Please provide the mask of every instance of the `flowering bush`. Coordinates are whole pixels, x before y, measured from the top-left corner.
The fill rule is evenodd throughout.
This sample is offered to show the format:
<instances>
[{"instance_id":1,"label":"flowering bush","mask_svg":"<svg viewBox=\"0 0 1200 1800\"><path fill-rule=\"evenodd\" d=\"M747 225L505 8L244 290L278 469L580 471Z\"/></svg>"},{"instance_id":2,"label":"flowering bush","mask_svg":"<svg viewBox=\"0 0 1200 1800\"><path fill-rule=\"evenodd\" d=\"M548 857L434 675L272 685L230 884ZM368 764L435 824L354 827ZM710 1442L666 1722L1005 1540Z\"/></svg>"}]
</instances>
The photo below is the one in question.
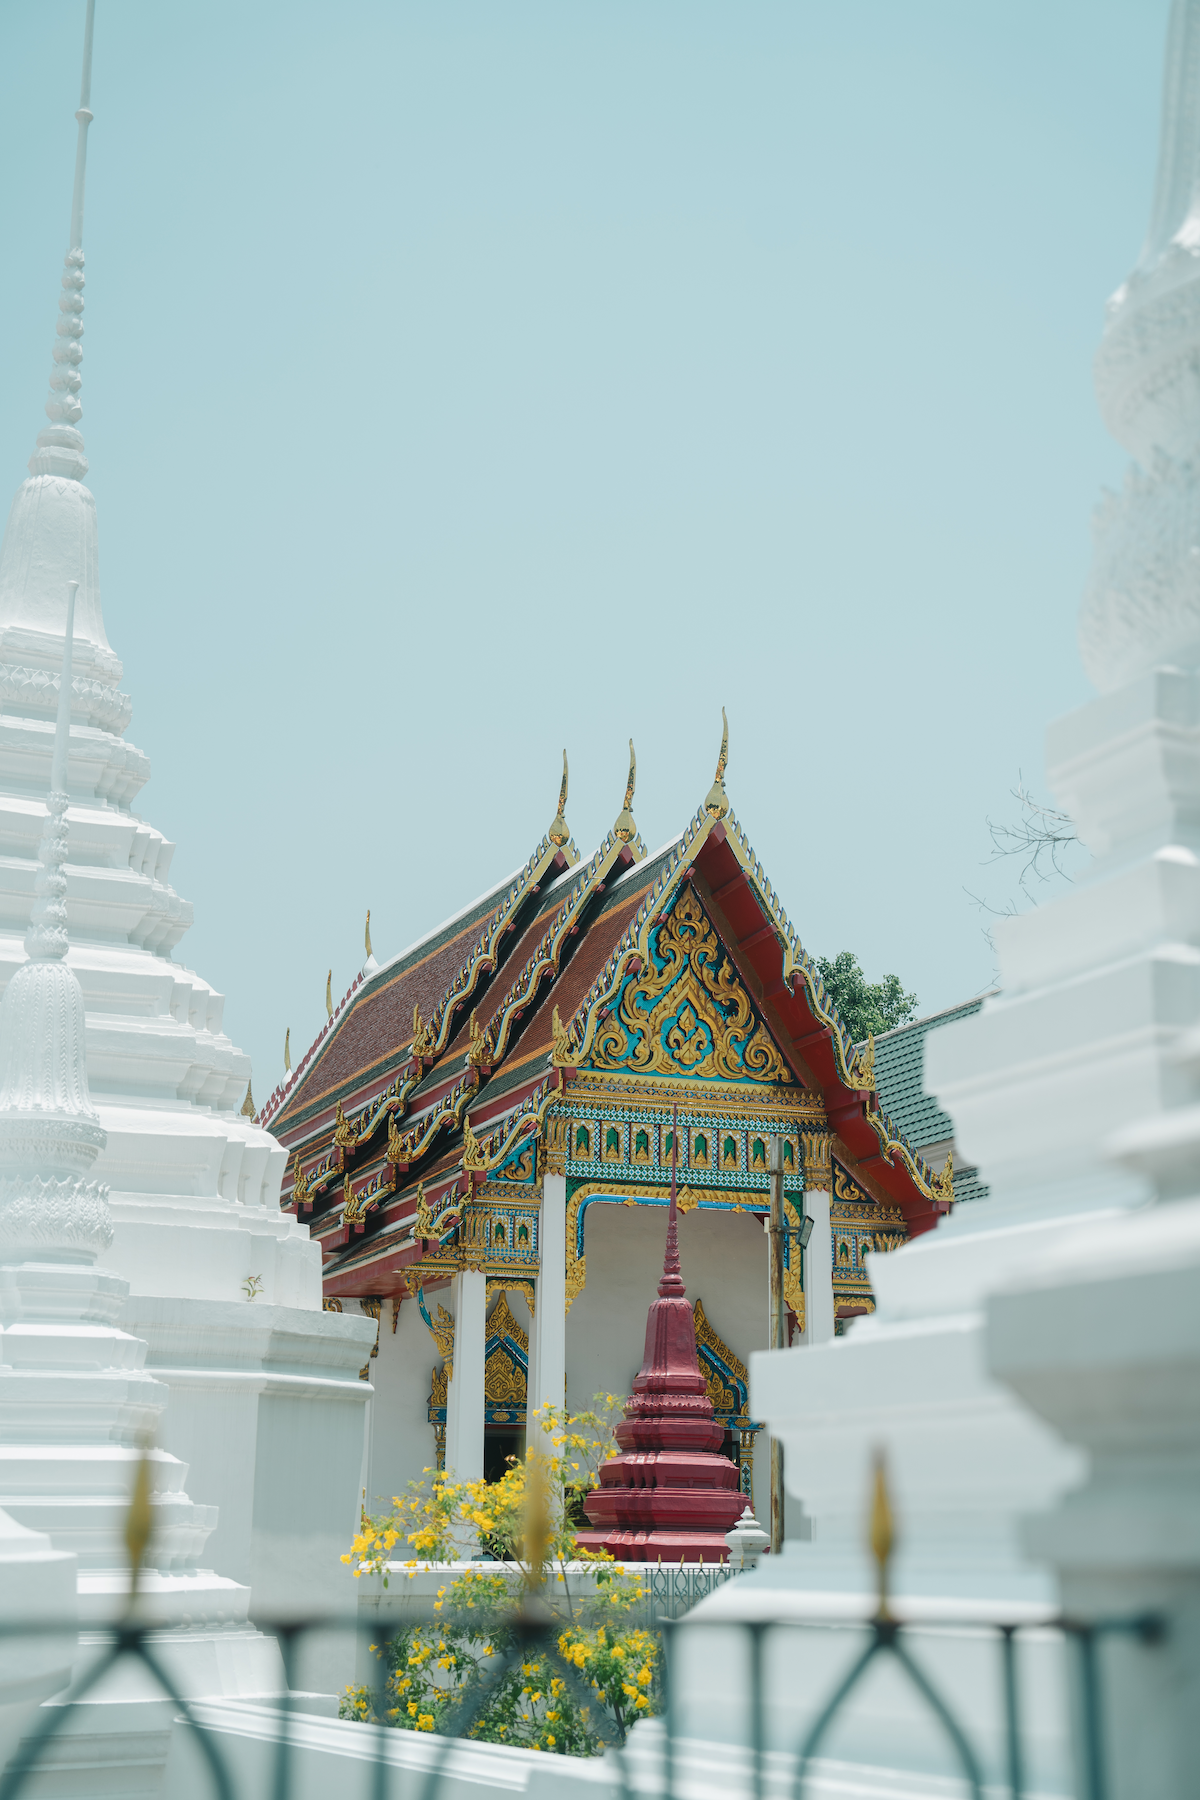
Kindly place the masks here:
<instances>
[{"instance_id":1,"label":"flowering bush","mask_svg":"<svg viewBox=\"0 0 1200 1800\"><path fill-rule=\"evenodd\" d=\"M438 1592L435 1623L411 1626L373 1651L383 1664L383 1686L347 1688L341 1715L410 1730L439 1731L459 1709L480 1703L467 1736L560 1754L593 1755L625 1732L636 1717L656 1711L660 1664L659 1636L629 1620L644 1593L639 1581L617 1569L609 1556L582 1550L574 1537L586 1491L598 1484L598 1468L615 1450L613 1426L623 1404L615 1396L597 1396L594 1409L573 1415L547 1405L534 1414L550 1437L552 1454L530 1451L495 1483L456 1480L452 1473L426 1470L381 1517L366 1515L345 1562L387 1578L397 1544L408 1546L407 1569L462 1556L464 1540L479 1539L497 1560L493 1568L472 1568ZM583 1600L571 1594L567 1562L593 1564L592 1592ZM548 1629L531 1649L517 1615L533 1610Z\"/></svg>"},{"instance_id":2,"label":"flowering bush","mask_svg":"<svg viewBox=\"0 0 1200 1800\"><path fill-rule=\"evenodd\" d=\"M629 1614L644 1596L639 1581L610 1565L597 1568L597 1593L584 1602L567 1600L571 1618L550 1638L558 1653L540 1645L503 1664L518 1646L514 1614L522 1580L514 1570L469 1571L438 1594L436 1622L409 1627L389 1642L371 1648L383 1665L383 1687L375 1691L364 1685L345 1690L340 1715L411 1730L440 1731L462 1704L481 1698L481 1709L466 1735L478 1741L506 1743L559 1754L594 1755L615 1738L622 1740L634 1718L657 1710L661 1647L657 1633L630 1623Z\"/></svg>"},{"instance_id":3,"label":"flowering bush","mask_svg":"<svg viewBox=\"0 0 1200 1800\"><path fill-rule=\"evenodd\" d=\"M353 1566L356 1578L364 1572L378 1573L387 1587L391 1562L404 1559L411 1574L424 1562L450 1561L462 1556L464 1543L477 1538L493 1556L518 1562L528 1574L550 1560L579 1559L574 1533L581 1516L582 1498L599 1483L598 1467L616 1451L614 1426L624 1404L614 1395L596 1395L593 1409L573 1415L547 1404L533 1414L551 1440L552 1455L529 1450L523 1462L510 1458L510 1467L498 1482L456 1480L452 1472L426 1469L419 1480L409 1482L403 1495L392 1497L392 1512L373 1517L363 1511L359 1532L342 1562ZM401 1542L410 1548L408 1557L392 1555Z\"/></svg>"}]
</instances>

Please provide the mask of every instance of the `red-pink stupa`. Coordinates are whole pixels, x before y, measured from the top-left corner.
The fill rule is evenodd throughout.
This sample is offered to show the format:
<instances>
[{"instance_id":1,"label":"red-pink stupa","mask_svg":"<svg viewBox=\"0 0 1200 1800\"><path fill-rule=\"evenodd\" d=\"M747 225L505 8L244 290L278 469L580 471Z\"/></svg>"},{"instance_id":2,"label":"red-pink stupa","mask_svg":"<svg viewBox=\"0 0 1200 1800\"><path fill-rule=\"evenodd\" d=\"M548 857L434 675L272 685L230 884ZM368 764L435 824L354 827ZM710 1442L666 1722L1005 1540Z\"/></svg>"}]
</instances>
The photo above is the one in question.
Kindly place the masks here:
<instances>
[{"instance_id":1,"label":"red-pink stupa","mask_svg":"<svg viewBox=\"0 0 1200 1800\"><path fill-rule=\"evenodd\" d=\"M739 1519L746 1503L739 1490L737 1465L719 1453L724 1431L716 1421L698 1361L692 1312L679 1271L674 1153L663 1277L647 1317L644 1359L616 1435L622 1453L600 1467L600 1487L589 1494L584 1505L593 1529L577 1533L579 1543L626 1561L720 1561L729 1554L723 1537Z\"/></svg>"}]
</instances>

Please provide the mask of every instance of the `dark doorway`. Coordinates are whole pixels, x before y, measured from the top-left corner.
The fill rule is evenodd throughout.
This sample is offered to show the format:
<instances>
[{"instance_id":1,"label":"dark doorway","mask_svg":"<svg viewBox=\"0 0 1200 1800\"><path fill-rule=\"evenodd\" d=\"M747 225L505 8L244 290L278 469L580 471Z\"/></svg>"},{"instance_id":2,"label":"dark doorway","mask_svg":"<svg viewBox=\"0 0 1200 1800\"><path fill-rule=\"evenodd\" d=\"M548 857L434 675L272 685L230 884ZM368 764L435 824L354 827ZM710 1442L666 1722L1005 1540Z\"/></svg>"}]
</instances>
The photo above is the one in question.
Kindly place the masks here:
<instances>
[{"instance_id":1,"label":"dark doorway","mask_svg":"<svg viewBox=\"0 0 1200 1800\"><path fill-rule=\"evenodd\" d=\"M484 1442L484 1478L489 1483L499 1481L509 1469L508 1458L521 1456L524 1434L520 1431L486 1428Z\"/></svg>"}]
</instances>

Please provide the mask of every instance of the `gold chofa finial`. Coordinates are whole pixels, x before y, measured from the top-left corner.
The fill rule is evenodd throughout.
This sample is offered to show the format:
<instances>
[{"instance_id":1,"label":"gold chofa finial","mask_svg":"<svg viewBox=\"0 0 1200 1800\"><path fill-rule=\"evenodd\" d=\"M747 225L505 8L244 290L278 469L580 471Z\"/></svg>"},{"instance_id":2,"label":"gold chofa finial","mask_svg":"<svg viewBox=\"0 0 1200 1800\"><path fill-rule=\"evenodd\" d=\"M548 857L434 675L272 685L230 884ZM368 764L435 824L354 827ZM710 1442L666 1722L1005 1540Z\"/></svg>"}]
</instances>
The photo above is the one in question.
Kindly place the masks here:
<instances>
[{"instance_id":1,"label":"gold chofa finial","mask_svg":"<svg viewBox=\"0 0 1200 1800\"><path fill-rule=\"evenodd\" d=\"M623 808L613 827L614 834L618 839L627 844L632 843L637 836L637 829L631 809L636 785L636 755L632 739L629 739L630 763Z\"/></svg>"},{"instance_id":2,"label":"gold chofa finial","mask_svg":"<svg viewBox=\"0 0 1200 1800\"><path fill-rule=\"evenodd\" d=\"M723 733L714 781L705 801L705 809L715 819L722 819L729 812L729 805L724 786L724 776L728 760L728 725L724 707L722 707Z\"/></svg>"},{"instance_id":3,"label":"gold chofa finial","mask_svg":"<svg viewBox=\"0 0 1200 1800\"><path fill-rule=\"evenodd\" d=\"M285 1073L290 1073L291 1069L290 1046L290 1026L285 1033L284 1057L285 1069Z\"/></svg>"},{"instance_id":4,"label":"gold chofa finial","mask_svg":"<svg viewBox=\"0 0 1200 1800\"><path fill-rule=\"evenodd\" d=\"M331 995L331 986L332 972L330 968L327 977L327 983L325 1001L328 1019L332 1019L333 1015L333 1011Z\"/></svg>"},{"instance_id":5,"label":"gold chofa finial","mask_svg":"<svg viewBox=\"0 0 1200 1800\"><path fill-rule=\"evenodd\" d=\"M889 1617L888 1598L888 1567L894 1545L894 1524L886 1478L885 1459L882 1450L877 1449L874 1456L874 1480L869 1532L870 1547L877 1564L878 1580L878 1600L877 1617L882 1620Z\"/></svg>"},{"instance_id":6,"label":"gold chofa finial","mask_svg":"<svg viewBox=\"0 0 1200 1800\"><path fill-rule=\"evenodd\" d=\"M252 1090L252 1082L248 1082L247 1092L241 1110L241 1115L253 1119L256 1112L256 1108L253 1101Z\"/></svg>"},{"instance_id":7,"label":"gold chofa finial","mask_svg":"<svg viewBox=\"0 0 1200 1800\"><path fill-rule=\"evenodd\" d=\"M365 949L367 957L370 958L373 954L370 930L370 909L367 908L365 930Z\"/></svg>"},{"instance_id":8,"label":"gold chofa finial","mask_svg":"<svg viewBox=\"0 0 1200 1800\"><path fill-rule=\"evenodd\" d=\"M563 770L557 812L547 832L550 841L560 848L569 843L570 835L565 819L565 809L568 793L568 761L565 747L563 753Z\"/></svg>"}]
</instances>

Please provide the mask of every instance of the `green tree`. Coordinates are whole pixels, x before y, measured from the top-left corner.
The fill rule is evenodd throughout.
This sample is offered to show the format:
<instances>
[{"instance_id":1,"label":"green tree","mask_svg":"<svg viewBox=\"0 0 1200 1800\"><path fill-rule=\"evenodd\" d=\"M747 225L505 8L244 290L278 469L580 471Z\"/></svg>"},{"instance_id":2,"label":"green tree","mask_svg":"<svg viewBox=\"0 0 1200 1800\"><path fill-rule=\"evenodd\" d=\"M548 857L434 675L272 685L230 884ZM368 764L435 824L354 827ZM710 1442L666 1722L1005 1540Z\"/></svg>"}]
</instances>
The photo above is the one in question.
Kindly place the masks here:
<instances>
[{"instance_id":1,"label":"green tree","mask_svg":"<svg viewBox=\"0 0 1200 1800\"><path fill-rule=\"evenodd\" d=\"M877 1035L910 1021L916 1016L917 995L904 992L898 975L888 973L879 983L869 983L856 957L850 951L843 951L832 959L817 957L816 964L826 989L833 999L842 1020L855 1043L862 1042L871 1034Z\"/></svg>"}]
</instances>

